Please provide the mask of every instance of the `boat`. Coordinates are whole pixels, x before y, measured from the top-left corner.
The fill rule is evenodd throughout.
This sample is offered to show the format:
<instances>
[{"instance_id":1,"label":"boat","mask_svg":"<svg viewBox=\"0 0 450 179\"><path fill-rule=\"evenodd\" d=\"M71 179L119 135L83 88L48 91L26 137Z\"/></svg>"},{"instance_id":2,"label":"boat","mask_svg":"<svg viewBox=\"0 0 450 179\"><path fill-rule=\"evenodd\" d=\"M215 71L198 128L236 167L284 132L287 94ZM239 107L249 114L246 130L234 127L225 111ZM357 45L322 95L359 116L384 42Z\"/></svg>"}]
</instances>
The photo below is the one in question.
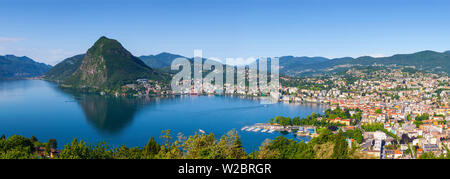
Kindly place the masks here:
<instances>
[{"instance_id":1,"label":"boat","mask_svg":"<svg viewBox=\"0 0 450 179\"><path fill-rule=\"evenodd\" d=\"M261 130L261 128L256 128L252 131L255 132L257 132Z\"/></svg>"},{"instance_id":2,"label":"boat","mask_svg":"<svg viewBox=\"0 0 450 179\"><path fill-rule=\"evenodd\" d=\"M261 132L265 133L266 132L270 129L263 129Z\"/></svg>"},{"instance_id":3,"label":"boat","mask_svg":"<svg viewBox=\"0 0 450 179\"><path fill-rule=\"evenodd\" d=\"M246 130L247 131L251 131L255 129L255 127L251 127Z\"/></svg>"},{"instance_id":4,"label":"boat","mask_svg":"<svg viewBox=\"0 0 450 179\"><path fill-rule=\"evenodd\" d=\"M205 134L205 131L201 129L199 129L199 131L201 134Z\"/></svg>"},{"instance_id":5,"label":"boat","mask_svg":"<svg viewBox=\"0 0 450 179\"><path fill-rule=\"evenodd\" d=\"M272 133L276 130L272 129L271 129L267 132L270 133Z\"/></svg>"},{"instance_id":6,"label":"boat","mask_svg":"<svg viewBox=\"0 0 450 179\"><path fill-rule=\"evenodd\" d=\"M248 128L248 126L246 126L240 129L243 131Z\"/></svg>"}]
</instances>

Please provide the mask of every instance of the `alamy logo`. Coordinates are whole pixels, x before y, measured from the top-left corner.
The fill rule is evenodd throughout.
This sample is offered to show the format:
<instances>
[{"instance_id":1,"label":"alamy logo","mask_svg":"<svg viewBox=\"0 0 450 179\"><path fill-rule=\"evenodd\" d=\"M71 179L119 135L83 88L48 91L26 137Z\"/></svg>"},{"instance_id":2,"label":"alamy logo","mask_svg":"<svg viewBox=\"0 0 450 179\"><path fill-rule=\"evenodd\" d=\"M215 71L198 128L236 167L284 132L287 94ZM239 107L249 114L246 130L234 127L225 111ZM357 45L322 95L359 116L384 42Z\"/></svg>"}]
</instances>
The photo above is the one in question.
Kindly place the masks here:
<instances>
[{"instance_id":1,"label":"alamy logo","mask_svg":"<svg viewBox=\"0 0 450 179\"><path fill-rule=\"evenodd\" d=\"M183 58L178 58L173 61L171 65L171 70L181 70L172 77L171 86L174 94L201 94L205 93L210 94L235 94L261 96L270 96L278 98L280 86L279 77L279 58L249 58L245 59L241 58L227 58L224 63L219 62L220 60L216 58L210 59L203 58L201 50L194 50L194 61ZM235 65L244 61L252 63L240 65Z\"/></svg>"}]
</instances>

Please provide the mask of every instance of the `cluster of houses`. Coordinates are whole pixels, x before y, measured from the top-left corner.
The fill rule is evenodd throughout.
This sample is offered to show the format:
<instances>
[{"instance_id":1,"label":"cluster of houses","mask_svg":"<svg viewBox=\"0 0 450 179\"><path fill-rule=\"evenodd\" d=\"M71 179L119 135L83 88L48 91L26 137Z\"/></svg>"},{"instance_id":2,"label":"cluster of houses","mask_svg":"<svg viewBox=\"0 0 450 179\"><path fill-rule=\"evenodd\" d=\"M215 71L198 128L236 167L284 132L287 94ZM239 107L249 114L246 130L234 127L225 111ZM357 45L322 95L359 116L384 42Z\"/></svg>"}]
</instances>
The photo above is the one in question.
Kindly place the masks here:
<instances>
[{"instance_id":1,"label":"cluster of houses","mask_svg":"<svg viewBox=\"0 0 450 179\"><path fill-rule=\"evenodd\" d=\"M417 158L426 153L431 153L437 156L442 155L446 156L450 147L450 108L448 104L448 96L450 92L449 76L429 73L406 73L400 68L379 71L368 73L357 70L349 70L347 74L360 78L352 83L347 83L343 77L335 76L328 79L319 79L312 77L307 79L309 84L317 80L317 84L322 84L327 80L333 81L333 85L326 89L299 89L295 87L285 87L281 89L284 95L279 100L287 102L313 102L329 104L331 109L339 108L353 110L357 109L361 111L361 119L357 125L351 126L351 119L336 118L332 119L325 119L329 122L344 124L343 129L351 130L365 124L382 123L385 130L395 135L397 139L381 131L363 133L364 139L360 145L363 152L375 158ZM425 114L429 116L426 120L417 118ZM287 78L283 80L291 80Z\"/></svg>"},{"instance_id":2,"label":"cluster of houses","mask_svg":"<svg viewBox=\"0 0 450 179\"><path fill-rule=\"evenodd\" d=\"M381 131L371 132L364 132L364 139L361 145L362 151L374 157L387 158L416 158L425 153L432 153L437 156L442 154L447 156L447 151L450 147L450 108L448 104L448 96L450 92L450 79L448 75L418 72L406 72L401 68L385 68L385 70L373 71L369 72L355 69L348 70L345 75L353 77L357 80L350 80L343 76L335 75L325 78L307 77L305 82L316 84L321 87L307 88L299 88L295 86L284 86L279 89L280 95L276 99L286 102L311 102L328 104L332 108L351 109L353 113L357 108L361 113L361 119L357 125L352 126L352 120L339 118L327 119L328 122L344 124L343 129L355 129L365 124L382 123L385 130L395 135L397 140ZM125 86L136 91L136 95L163 94L173 94L170 89L158 82L144 79L139 79L136 83ZM263 130L268 127L274 130L293 130L290 128L286 129L279 126L262 126ZM262 95L262 93L241 91L240 93L248 95ZM302 126L292 126L303 134L307 134ZM281 81L299 80L293 78L285 77L280 77ZM187 89L186 94L196 95L191 89ZM428 119L418 119L423 114L429 115Z\"/></svg>"}]
</instances>

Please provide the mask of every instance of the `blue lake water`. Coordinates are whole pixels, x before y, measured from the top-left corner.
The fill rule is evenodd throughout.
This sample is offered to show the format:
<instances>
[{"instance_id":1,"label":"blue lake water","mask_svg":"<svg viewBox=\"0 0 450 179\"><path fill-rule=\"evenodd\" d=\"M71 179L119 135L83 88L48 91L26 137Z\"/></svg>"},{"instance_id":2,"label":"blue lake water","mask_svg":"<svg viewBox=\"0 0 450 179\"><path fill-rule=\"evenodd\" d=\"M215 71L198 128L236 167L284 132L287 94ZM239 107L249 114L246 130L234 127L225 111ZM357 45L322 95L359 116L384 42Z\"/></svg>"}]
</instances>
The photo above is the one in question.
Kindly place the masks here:
<instances>
[{"instance_id":1,"label":"blue lake water","mask_svg":"<svg viewBox=\"0 0 450 179\"><path fill-rule=\"evenodd\" d=\"M292 117L299 116L303 117L313 112L322 113L325 106L314 104L290 104L280 103L263 105L257 98L234 97L222 96L200 96L163 98L141 97L112 97L74 93L62 90L54 83L38 80L19 80L15 81L0 81L0 134L4 133L8 136L15 134L22 135L27 137L36 136L39 140L44 142L51 138L57 139L59 149L76 137L92 144L103 141L112 146L116 147L124 144L130 147L137 146L143 147L152 136L159 140L162 130L170 129L174 139L179 132L189 136L201 129L207 133L212 132L218 137L233 129L237 130L247 151L251 151L254 145L256 150L266 138L272 139L283 134L277 132L270 133L240 131L242 127L257 123L266 122L277 115ZM299 139L288 133L286 137L298 140L309 140L306 138Z\"/></svg>"}]
</instances>

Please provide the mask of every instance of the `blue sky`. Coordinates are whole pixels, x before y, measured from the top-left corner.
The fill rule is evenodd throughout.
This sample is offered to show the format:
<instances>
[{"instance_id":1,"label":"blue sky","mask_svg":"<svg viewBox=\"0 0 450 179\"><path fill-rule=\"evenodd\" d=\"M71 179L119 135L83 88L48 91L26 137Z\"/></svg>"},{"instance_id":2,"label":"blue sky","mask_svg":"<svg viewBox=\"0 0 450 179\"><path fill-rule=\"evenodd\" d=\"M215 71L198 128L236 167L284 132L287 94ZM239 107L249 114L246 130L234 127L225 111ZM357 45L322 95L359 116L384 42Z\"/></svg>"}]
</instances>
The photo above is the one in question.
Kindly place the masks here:
<instances>
[{"instance_id":1,"label":"blue sky","mask_svg":"<svg viewBox=\"0 0 450 179\"><path fill-rule=\"evenodd\" d=\"M410 53L425 50L445 51L450 49L450 1L426 0L421 1L411 0L309 0L297 1L275 0L177 0L138 1L68 0L63 1L55 0L0 0L0 55L11 54L30 57L38 61L53 65L67 57L83 53L102 35L119 40L127 49L137 56L169 52L193 57L193 49L203 49L203 56L220 58L231 57L262 57L292 55L296 56L355 57L366 55L377 56L387 56L399 53Z\"/></svg>"}]
</instances>

